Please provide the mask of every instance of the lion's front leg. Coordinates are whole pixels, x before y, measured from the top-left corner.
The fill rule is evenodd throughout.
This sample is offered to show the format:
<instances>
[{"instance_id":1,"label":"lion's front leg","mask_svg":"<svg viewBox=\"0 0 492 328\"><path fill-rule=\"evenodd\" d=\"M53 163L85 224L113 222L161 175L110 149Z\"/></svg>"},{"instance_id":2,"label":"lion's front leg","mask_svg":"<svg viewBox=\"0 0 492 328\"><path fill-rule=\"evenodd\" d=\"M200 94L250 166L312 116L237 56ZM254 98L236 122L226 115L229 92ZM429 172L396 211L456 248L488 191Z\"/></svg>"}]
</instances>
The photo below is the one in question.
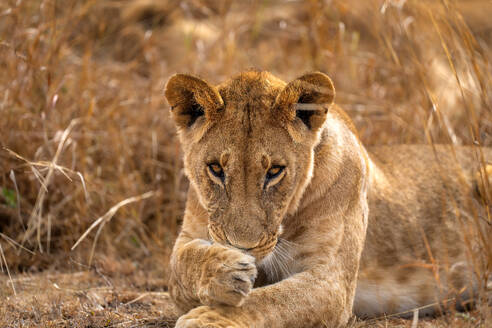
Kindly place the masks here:
<instances>
[{"instance_id":1,"label":"lion's front leg","mask_svg":"<svg viewBox=\"0 0 492 328\"><path fill-rule=\"evenodd\" d=\"M339 327L345 325L352 315L352 310L355 293L360 257L363 248L365 225L363 220L356 220L363 217L360 211L353 213L344 213L338 216L345 220L336 224L332 224L323 231L323 239L319 238L312 244L312 236L319 236L318 231L308 230L295 242L300 247L295 253L293 260L297 268L302 271L274 284L253 289L244 300L241 306L235 307L220 305L198 307L190 311L178 320L177 328L190 327L232 327L237 328L248 327L283 328L306 327Z\"/></svg>"},{"instance_id":2,"label":"lion's front leg","mask_svg":"<svg viewBox=\"0 0 492 328\"><path fill-rule=\"evenodd\" d=\"M196 308L179 318L175 328L231 327L235 328L258 327L278 328L283 327L317 327L322 324L328 327L336 327L346 324L352 313L352 304L354 283L347 286L343 280L328 273L329 267L320 266L312 270L295 275L278 283L253 290L240 307L220 306L201 306Z\"/></svg>"},{"instance_id":3,"label":"lion's front leg","mask_svg":"<svg viewBox=\"0 0 492 328\"><path fill-rule=\"evenodd\" d=\"M223 305L240 306L251 291L257 272L254 258L238 250L216 244L212 244L204 240L195 239L175 249L171 263L172 274L170 284L171 295L180 309L186 311L198 305Z\"/></svg>"}]
</instances>

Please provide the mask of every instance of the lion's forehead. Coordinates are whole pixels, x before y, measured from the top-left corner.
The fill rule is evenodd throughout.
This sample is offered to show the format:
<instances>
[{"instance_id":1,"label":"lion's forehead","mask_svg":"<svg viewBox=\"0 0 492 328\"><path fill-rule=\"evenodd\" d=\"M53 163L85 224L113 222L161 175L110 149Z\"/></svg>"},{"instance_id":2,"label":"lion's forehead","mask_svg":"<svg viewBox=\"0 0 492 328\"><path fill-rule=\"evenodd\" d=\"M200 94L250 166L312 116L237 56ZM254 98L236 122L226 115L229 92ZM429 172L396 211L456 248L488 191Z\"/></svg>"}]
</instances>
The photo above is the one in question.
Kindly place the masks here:
<instances>
[{"instance_id":1,"label":"lion's forehead","mask_svg":"<svg viewBox=\"0 0 492 328\"><path fill-rule=\"evenodd\" d=\"M283 144L288 140L284 140L283 133L280 129L264 128L257 126L253 126L251 131L245 124L238 124L232 121L230 125L219 125L215 127L213 132L211 131L199 146L204 153L209 157L217 157L227 153L228 157L239 159L247 166L252 162L256 162L261 161L264 156L270 157L277 157L292 147L288 147L282 151L278 145Z\"/></svg>"},{"instance_id":2,"label":"lion's forehead","mask_svg":"<svg viewBox=\"0 0 492 328\"><path fill-rule=\"evenodd\" d=\"M235 113L230 113L230 118L218 123L210 130L202 140L202 145L207 145L212 144L213 152L226 152L253 160L257 160L264 154L269 156L274 153L283 153L281 147L289 149L294 148L294 145L290 144L290 138L287 130L279 126L275 125L273 120L265 120L265 114L254 110L239 110Z\"/></svg>"},{"instance_id":3,"label":"lion's forehead","mask_svg":"<svg viewBox=\"0 0 492 328\"><path fill-rule=\"evenodd\" d=\"M260 107L271 106L275 100L276 96L285 85L285 82L279 79L268 72L248 71L238 75L218 86L219 91L227 107L227 103L236 107L247 107L247 104L256 108Z\"/></svg>"},{"instance_id":4,"label":"lion's forehead","mask_svg":"<svg viewBox=\"0 0 492 328\"><path fill-rule=\"evenodd\" d=\"M278 122L277 115L272 111L277 96L284 88L286 83L274 76L268 72L248 71L240 74L219 85L218 89L225 104L225 112L221 119L213 124L200 140L198 150L206 154L207 160L214 158L218 159L224 153L228 153L232 158L236 158L235 165L244 166L261 163L264 156L268 157L267 162L272 162L293 147L289 134L283 125ZM281 151L278 145L283 145L285 149Z\"/></svg>"}]
</instances>

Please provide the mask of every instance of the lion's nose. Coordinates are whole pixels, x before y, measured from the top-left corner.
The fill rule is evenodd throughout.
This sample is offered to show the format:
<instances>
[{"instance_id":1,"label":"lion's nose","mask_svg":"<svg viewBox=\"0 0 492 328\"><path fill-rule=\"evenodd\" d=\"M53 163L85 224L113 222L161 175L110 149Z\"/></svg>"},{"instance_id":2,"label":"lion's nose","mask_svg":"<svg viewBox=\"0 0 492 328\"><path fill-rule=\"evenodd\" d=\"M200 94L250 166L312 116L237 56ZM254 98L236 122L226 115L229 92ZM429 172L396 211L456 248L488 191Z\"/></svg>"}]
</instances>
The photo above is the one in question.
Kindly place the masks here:
<instances>
[{"instance_id":1,"label":"lion's nose","mask_svg":"<svg viewBox=\"0 0 492 328\"><path fill-rule=\"evenodd\" d=\"M244 248L236 245L232 245L232 244L230 245L238 249L246 251L249 251L255 248L256 247Z\"/></svg>"},{"instance_id":2,"label":"lion's nose","mask_svg":"<svg viewBox=\"0 0 492 328\"><path fill-rule=\"evenodd\" d=\"M240 240L236 238L231 238L228 236L226 236L226 240L227 244L235 248L246 251L249 251L255 248L259 245L260 241L250 241Z\"/></svg>"}]
</instances>

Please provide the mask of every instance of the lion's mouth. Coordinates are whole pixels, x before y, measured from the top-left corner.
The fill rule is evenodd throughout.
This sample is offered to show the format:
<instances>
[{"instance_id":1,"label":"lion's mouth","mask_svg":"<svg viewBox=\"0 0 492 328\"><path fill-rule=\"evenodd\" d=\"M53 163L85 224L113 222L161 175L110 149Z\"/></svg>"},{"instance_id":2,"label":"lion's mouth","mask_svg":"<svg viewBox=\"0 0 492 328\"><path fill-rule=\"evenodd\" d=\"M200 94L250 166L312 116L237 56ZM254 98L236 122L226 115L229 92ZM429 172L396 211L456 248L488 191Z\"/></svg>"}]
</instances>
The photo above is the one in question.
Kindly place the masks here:
<instances>
[{"instance_id":1,"label":"lion's mouth","mask_svg":"<svg viewBox=\"0 0 492 328\"><path fill-rule=\"evenodd\" d=\"M270 254L274 252L276 247L278 243L278 238L276 238L270 242L245 251L249 254L255 257L258 262L262 260Z\"/></svg>"},{"instance_id":2,"label":"lion's mouth","mask_svg":"<svg viewBox=\"0 0 492 328\"><path fill-rule=\"evenodd\" d=\"M282 235L283 229L280 225L279 228L275 234L269 236L265 235L263 237L255 247L248 248L240 247L229 240L223 230L217 226L213 225L209 225L208 233L210 241L214 242L230 247L237 249L250 255L256 258L256 260L258 263L267 257L276 252L284 253L283 249L285 248L284 244L289 243L278 236ZM275 251L278 247L281 251Z\"/></svg>"}]
</instances>

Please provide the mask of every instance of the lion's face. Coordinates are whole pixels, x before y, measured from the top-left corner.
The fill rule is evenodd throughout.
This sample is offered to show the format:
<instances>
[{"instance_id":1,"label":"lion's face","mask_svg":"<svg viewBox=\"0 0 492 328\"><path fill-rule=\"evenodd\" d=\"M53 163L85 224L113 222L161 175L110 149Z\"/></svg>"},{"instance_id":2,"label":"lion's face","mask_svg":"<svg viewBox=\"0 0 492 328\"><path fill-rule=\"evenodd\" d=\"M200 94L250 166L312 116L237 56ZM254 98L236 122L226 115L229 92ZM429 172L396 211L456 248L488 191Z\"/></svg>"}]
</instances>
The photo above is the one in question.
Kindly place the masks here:
<instances>
[{"instance_id":1,"label":"lion's face","mask_svg":"<svg viewBox=\"0 0 492 328\"><path fill-rule=\"evenodd\" d=\"M259 258L267 255L276 244L281 222L298 186L302 186L308 178L308 173L312 164L310 143L294 144L287 131L277 126L268 125L258 119L258 123L253 120L251 129L243 125L241 119L231 119L210 128L200 141L188 145L185 157L185 166L187 174L200 197L201 204L209 211L209 234L214 241L247 250Z\"/></svg>"},{"instance_id":2,"label":"lion's face","mask_svg":"<svg viewBox=\"0 0 492 328\"><path fill-rule=\"evenodd\" d=\"M209 236L216 242L246 250L258 259L262 259L272 251L281 232L281 223L286 214L296 210L298 201L312 176L314 148L319 140L319 130L325 119L334 94L332 84L328 77L320 73L306 75L286 85L268 73L247 72L217 87L213 87L204 81L188 75L176 75L169 80L166 90L166 96L172 107L172 113L179 130L184 152L185 171L203 206L209 214Z\"/></svg>"}]
</instances>

